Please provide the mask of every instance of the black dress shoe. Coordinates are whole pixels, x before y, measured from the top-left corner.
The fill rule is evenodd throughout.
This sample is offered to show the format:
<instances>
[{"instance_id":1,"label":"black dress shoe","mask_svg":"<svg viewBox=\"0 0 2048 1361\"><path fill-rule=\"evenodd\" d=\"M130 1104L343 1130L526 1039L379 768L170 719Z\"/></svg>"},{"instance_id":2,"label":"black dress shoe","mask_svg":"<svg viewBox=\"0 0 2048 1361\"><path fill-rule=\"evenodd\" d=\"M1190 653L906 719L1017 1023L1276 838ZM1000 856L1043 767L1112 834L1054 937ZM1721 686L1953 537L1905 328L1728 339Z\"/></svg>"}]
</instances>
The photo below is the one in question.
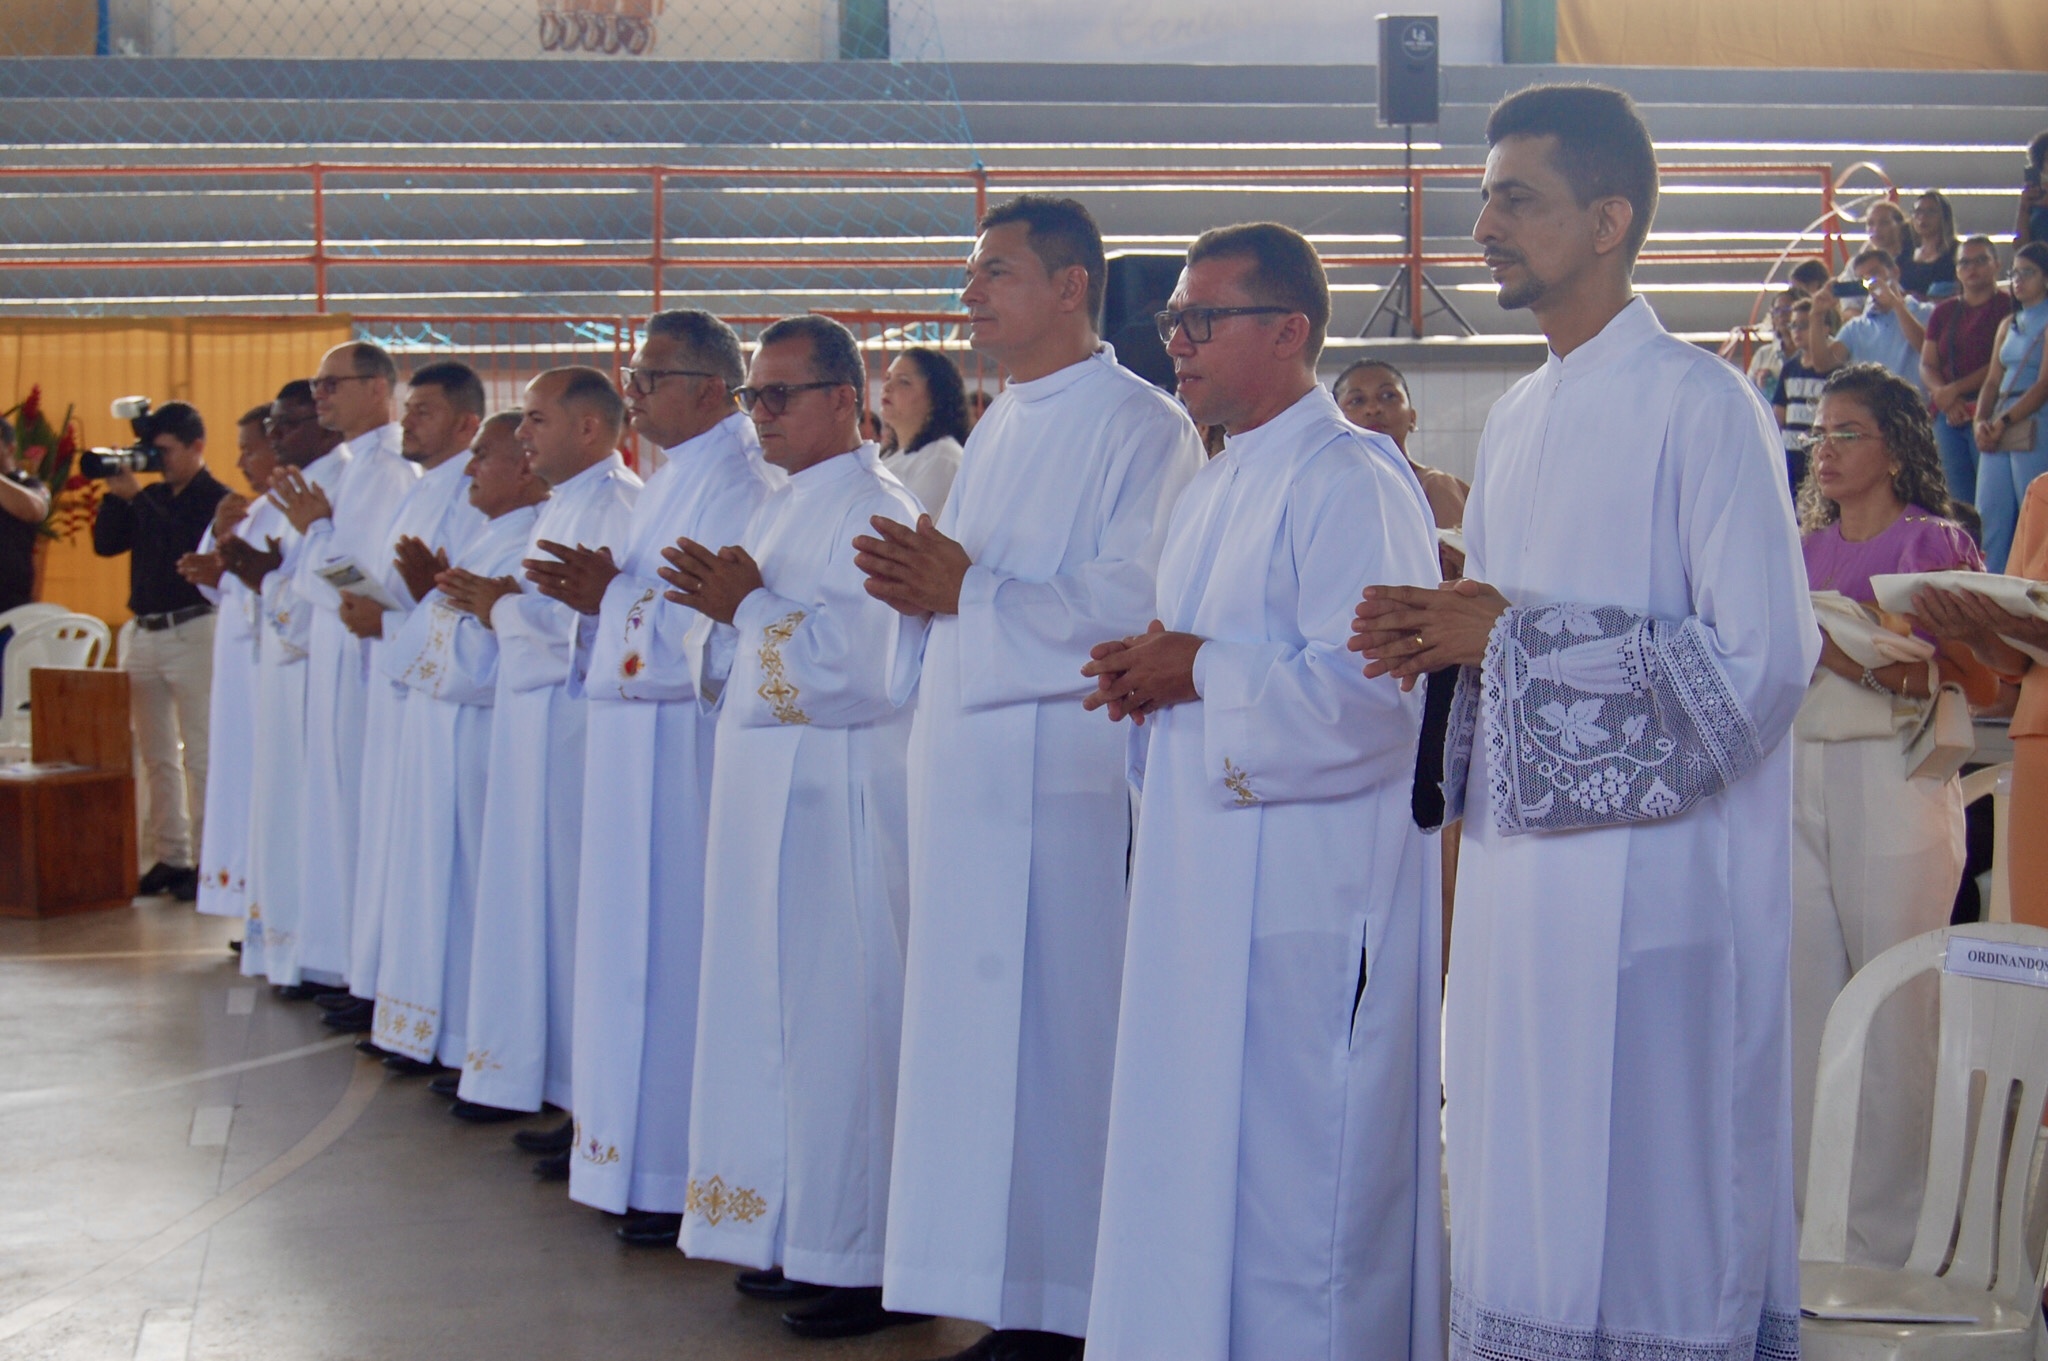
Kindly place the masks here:
<instances>
[{"instance_id":1,"label":"black dress shoe","mask_svg":"<svg viewBox=\"0 0 2048 1361\"><path fill-rule=\"evenodd\" d=\"M891 1327L931 1321L932 1315L886 1310L882 1304L882 1287L833 1288L813 1303L782 1315L783 1323L799 1336L814 1338L836 1338L866 1335Z\"/></svg>"},{"instance_id":2,"label":"black dress shoe","mask_svg":"<svg viewBox=\"0 0 2048 1361\"><path fill-rule=\"evenodd\" d=\"M138 896L156 896L165 893L172 883L173 877L181 872L180 868L158 860L150 869L140 876L137 888Z\"/></svg>"},{"instance_id":3,"label":"black dress shoe","mask_svg":"<svg viewBox=\"0 0 2048 1361\"><path fill-rule=\"evenodd\" d=\"M1082 1361L1084 1340L1067 1335L1030 1330L1005 1329L992 1331L968 1348L936 1361Z\"/></svg>"},{"instance_id":4,"label":"black dress shoe","mask_svg":"<svg viewBox=\"0 0 2048 1361\"><path fill-rule=\"evenodd\" d=\"M329 1013L354 1007L364 1000L344 989L324 993L314 999L317 1007L323 1012Z\"/></svg>"},{"instance_id":5,"label":"black dress shoe","mask_svg":"<svg viewBox=\"0 0 2048 1361\"><path fill-rule=\"evenodd\" d=\"M227 950L233 955L238 957L242 954L243 948L243 942L240 940L232 940L227 943Z\"/></svg>"},{"instance_id":6,"label":"black dress shoe","mask_svg":"<svg viewBox=\"0 0 2048 1361\"><path fill-rule=\"evenodd\" d=\"M303 981L294 985L277 985L274 989L275 995L283 1001L313 1001L324 996L338 994L347 995L347 989L339 985L326 984Z\"/></svg>"},{"instance_id":7,"label":"black dress shoe","mask_svg":"<svg viewBox=\"0 0 2048 1361\"><path fill-rule=\"evenodd\" d=\"M567 1150L538 1159L532 1166L533 1174L543 1182L567 1181L570 1177L571 1155Z\"/></svg>"},{"instance_id":8,"label":"black dress shoe","mask_svg":"<svg viewBox=\"0 0 2048 1361\"><path fill-rule=\"evenodd\" d=\"M385 1055L382 1060L384 1067L401 1076L419 1076L439 1071L440 1065L428 1062L422 1062L403 1054L391 1053Z\"/></svg>"},{"instance_id":9,"label":"black dress shoe","mask_svg":"<svg viewBox=\"0 0 2048 1361\"><path fill-rule=\"evenodd\" d=\"M199 877L196 869L189 868L175 871L164 889L176 902L195 902L199 891Z\"/></svg>"},{"instance_id":10,"label":"black dress shoe","mask_svg":"<svg viewBox=\"0 0 2048 1361\"><path fill-rule=\"evenodd\" d=\"M497 1107L459 1099L449 1112L459 1119L476 1124L501 1123L526 1118L533 1113L513 1109Z\"/></svg>"},{"instance_id":11,"label":"black dress shoe","mask_svg":"<svg viewBox=\"0 0 2048 1361\"><path fill-rule=\"evenodd\" d=\"M433 1094L455 1100L459 1100L460 1070L454 1070L442 1074L432 1079L428 1085L428 1090Z\"/></svg>"},{"instance_id":12,"label":"black dress shoe","mask_svg":"<svg viewBox=\"0 0 2048 1361\"><path fill-rule=\"evenodd\" d=\"M514 1144L523 1151L538 1154L559 1154L567 1151L572 1147L575 1137L575 1122L567 1119L555 1128L543 1130L527 1129L515 1132L512 1137Z\"/></svg>"},{"instance_id":13,"label":"black dress shoe","mask_svg":"<svg viewBox=\"0 0 2048 1361\"><path fill-rule=\"evenodd\" d=\"M678 1240L682 1221L682 1215L670 1213L629 1211L625 1221L615 1229L616 1236L625 1243L637 1246L675 1246Z\"/></svg>"},{"instance_id":14,"label":"black dress shoe","mask_svg":"<svg viewBox=\"0 0 2048 1361\"><path fill-rule=\"evenodd\" d=\"M735 1278L734 1285L739 1292L752 1298L778 1302L789 1302L817 1298L826 1294L829 1288L786 1278L780 1267L770 1269L740 1271Z\"/></svg>"},{"instance_id":15,"label":"black dress shoe","mask_svg":"<svg viewBox=\"0 0 2048 1361\"><path fill-rule=\"evenodd\" d=\"M356 998L353 1005L330 1010L321 1018L324 1025L345 1033L361 1033L371 1031L374 1022L375 1002Z\"/></svg>"}]
</instances>

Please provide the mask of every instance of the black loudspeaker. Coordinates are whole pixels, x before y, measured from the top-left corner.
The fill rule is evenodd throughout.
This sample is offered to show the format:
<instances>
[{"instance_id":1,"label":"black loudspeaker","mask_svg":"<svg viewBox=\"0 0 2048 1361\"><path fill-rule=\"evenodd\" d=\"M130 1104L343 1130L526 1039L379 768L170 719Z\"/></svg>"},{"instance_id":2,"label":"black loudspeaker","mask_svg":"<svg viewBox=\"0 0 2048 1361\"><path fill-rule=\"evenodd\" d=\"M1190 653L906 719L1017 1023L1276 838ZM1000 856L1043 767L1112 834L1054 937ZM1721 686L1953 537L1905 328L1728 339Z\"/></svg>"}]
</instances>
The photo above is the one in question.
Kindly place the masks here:
<instances>
[{"instance_id":1,"label":"black loudspeaker","mask_svg":"<svg viewBox=\"0 0 2048 1361\"><path fill-rule=\"evenodd\" d=\"M1439 63L1438 18L1434 15L1379 15L1377 19L1379 41L1378 88L1378 120L1381 125L1436 124L1439 118Z\"/></svg>"},{"instance_id":2,"label":"black loudspeaker","mask_svg":"<svg viewBox=\"0 0 2048 1361\"><path fill-rule=\"evenodd\" d=\"M1171 394L1175 389L1172 362L1157 334L1154 313L1164 309L1186 263L1184 254L1122 252L1109 255L1103 314L1100 335L1113 346L1120 364Z\"/></svg>"}]
</instances>

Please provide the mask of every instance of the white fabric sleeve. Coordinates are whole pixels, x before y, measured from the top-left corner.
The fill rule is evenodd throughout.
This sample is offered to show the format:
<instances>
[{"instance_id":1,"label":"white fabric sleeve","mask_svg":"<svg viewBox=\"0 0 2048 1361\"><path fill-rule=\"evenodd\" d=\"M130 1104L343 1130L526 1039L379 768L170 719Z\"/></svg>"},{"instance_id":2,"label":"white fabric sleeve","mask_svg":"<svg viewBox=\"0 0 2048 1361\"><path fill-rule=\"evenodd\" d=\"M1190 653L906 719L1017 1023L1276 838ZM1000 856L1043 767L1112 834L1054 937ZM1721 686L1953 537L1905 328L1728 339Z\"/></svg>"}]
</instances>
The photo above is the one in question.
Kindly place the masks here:
<instances>
[{"instance_id":1,"label":"white fabric sleeve","mask_svg":"<svg viewBox=\"0 0 2048 1361\"><path fill-rule=\"evenodd\" d=\"M1424 524L1411 490L1377 468L1353 465L1338 476L1305 476L1289 497L1287 547L1273 556L1274 570L1295 577L1295 618L1271 621L1281 639L1258 643L1209 640L1196 655L1195 676L1204 724L1204 764L1214 799L1223 806L1342 797L1411 779L1421 716L1420 693L1405 696L1393 678L1367 679L1346 646L1359 593L1371 581L1433 587L1438 579L1433 530Z\"/></svg>"},{"instance_id":2,"label":"white fabric sleeve","mask_svg":"<svg viewBox=\"0 0 2048 1361\"><path fill-rule=\"evenodd\" d=\"M1096 643L1142 631L1154 615L1158 563L1173 503L1203 461L1199 436L1188 423L1163 407L1145 407L1145 418L1120 436L1125 446L1105 462L1121 476L1101 494L1106 513L1098 529L1094 555L1045 582L1006 577L978 564L968 569L959 597L960 656L974 661L961 669L960 690L966 706L981 707L1084 695L1093 685L1079 673Z\"/></svg>"},{"instance_id":3,"label":"white fabric sleeve","mask_svg":"<svg viewBox=\"0 0 2048 1361\"><path fill-rule=\"evenodd\" d=\"M578 630L585 617L568 605L522 587L519 591L503 596L492 606L490 624L498 639L499 662L506 684L517 693L568 683L573 679Z\"/></svg>"},{"instance_id":4,"label":"white fabric sleeve","mask_svg":"<svg viewBox=\"0 0 2048 1361\"><path fill-rule=\"evenodd\" d=\"M906 667L914 667L921 650L925 621L904 617L865 591L865 575L853 565L852 527L841 523L831 558L812 598L801 603L760 588L744 599L734 617L736 652L721 703L729 717L749 727L805 724L826 727L852 727L885 719L901 707L895 682ZM868 507L863 506L857 522L865 524Z\"/></svg>"}]
</instances>

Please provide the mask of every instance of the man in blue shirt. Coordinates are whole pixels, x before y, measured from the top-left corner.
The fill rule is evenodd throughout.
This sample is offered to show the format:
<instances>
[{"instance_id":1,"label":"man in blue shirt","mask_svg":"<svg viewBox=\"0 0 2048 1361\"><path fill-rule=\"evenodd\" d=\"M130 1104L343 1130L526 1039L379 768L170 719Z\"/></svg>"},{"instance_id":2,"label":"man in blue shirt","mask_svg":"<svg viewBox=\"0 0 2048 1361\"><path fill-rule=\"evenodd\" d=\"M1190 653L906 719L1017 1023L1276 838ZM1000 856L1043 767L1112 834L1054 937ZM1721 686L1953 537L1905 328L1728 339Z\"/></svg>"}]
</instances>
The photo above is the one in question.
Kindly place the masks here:
<instances>
[{"instance_id":1,"label":"man in blue shirt","mask_svg":"<svg viewBox=\"0 0 2048 1361\"><path fill-rule=\"evenodd\" d=\"M1857 253L1850 266L1869 291L1869 303L1862 314L1842 324L1832 336L1829 329L1839 321L1839 308L1830 292L1817 295L1807 323L1805 361L1816 373L1825 374L1851 363L1876 362L1924 392L1920 374L1920 356L1925 337L1924 323L1933 306L1913 300L1899 290L1896 264L1889 252L1871 246Z\"/></svg>"}]
</instances>

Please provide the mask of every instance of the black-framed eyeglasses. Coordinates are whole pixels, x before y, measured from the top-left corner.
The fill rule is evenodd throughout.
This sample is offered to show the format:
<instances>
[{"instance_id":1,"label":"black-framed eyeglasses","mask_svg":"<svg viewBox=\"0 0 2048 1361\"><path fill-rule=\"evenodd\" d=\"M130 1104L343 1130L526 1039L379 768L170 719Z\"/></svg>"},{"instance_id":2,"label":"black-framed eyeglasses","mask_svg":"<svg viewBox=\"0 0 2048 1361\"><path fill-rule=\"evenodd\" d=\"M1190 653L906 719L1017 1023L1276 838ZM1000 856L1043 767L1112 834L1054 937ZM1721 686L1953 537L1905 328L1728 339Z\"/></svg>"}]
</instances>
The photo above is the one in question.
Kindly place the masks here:
<instances>
[{"instance_id":1,"label":"black-framed eyeglasses","mask_svg":"<svg viewBox=\"0 0 2048 1361\"><path fill-rule=\"evenodd\" d=\"M376 375L317 376L310 381L310 386L315 393L321 395L330 395L336 391L343 382L368 381Z\"/></svg>"},{"instance_id":2,"label":"black-framed eyeglasses","mask_svg":"<svg viewBox=\"0 0 2048 1361\"><path fill-rule=\"evenodd\" d=\"M649 396L663 379L675 377L713 378L717 375L704 371L669 369L623 367L620 372L623 387Z\"/></svg>"},{"instance_id":3,"label":"black-framed eyeglasses","mask_svg":"<svg viewBox=\"0 0 2048 1361\"><path fill-rule=\"evenodd\" d=\"M784 414L793 395L801 392L839 387L848 385L834 381L816 381L802 384L772 384L759 387L742 387L734 391L733 395L744 412L752 413L758 404L770 417L779 417Z\"/></svg>"},{"instance_id":4,"label":"black-framed eyeglasses","mask_svg":"<svg viewBox=\"0 0 2048 1361\"><path fill-rule=\"evenodd\" d=\"M1230 307L1189 307L1177 311L1165 310L1154 314L1154 320L1162 343L1170 344L1176 331L1184 331L1191 343L1198 345L1209 343L1213 336L1213 326L1216 319L1237 316L1290 314L1296 310L1288 307L1267 305Z\"/></svg>"}]
</instances>

